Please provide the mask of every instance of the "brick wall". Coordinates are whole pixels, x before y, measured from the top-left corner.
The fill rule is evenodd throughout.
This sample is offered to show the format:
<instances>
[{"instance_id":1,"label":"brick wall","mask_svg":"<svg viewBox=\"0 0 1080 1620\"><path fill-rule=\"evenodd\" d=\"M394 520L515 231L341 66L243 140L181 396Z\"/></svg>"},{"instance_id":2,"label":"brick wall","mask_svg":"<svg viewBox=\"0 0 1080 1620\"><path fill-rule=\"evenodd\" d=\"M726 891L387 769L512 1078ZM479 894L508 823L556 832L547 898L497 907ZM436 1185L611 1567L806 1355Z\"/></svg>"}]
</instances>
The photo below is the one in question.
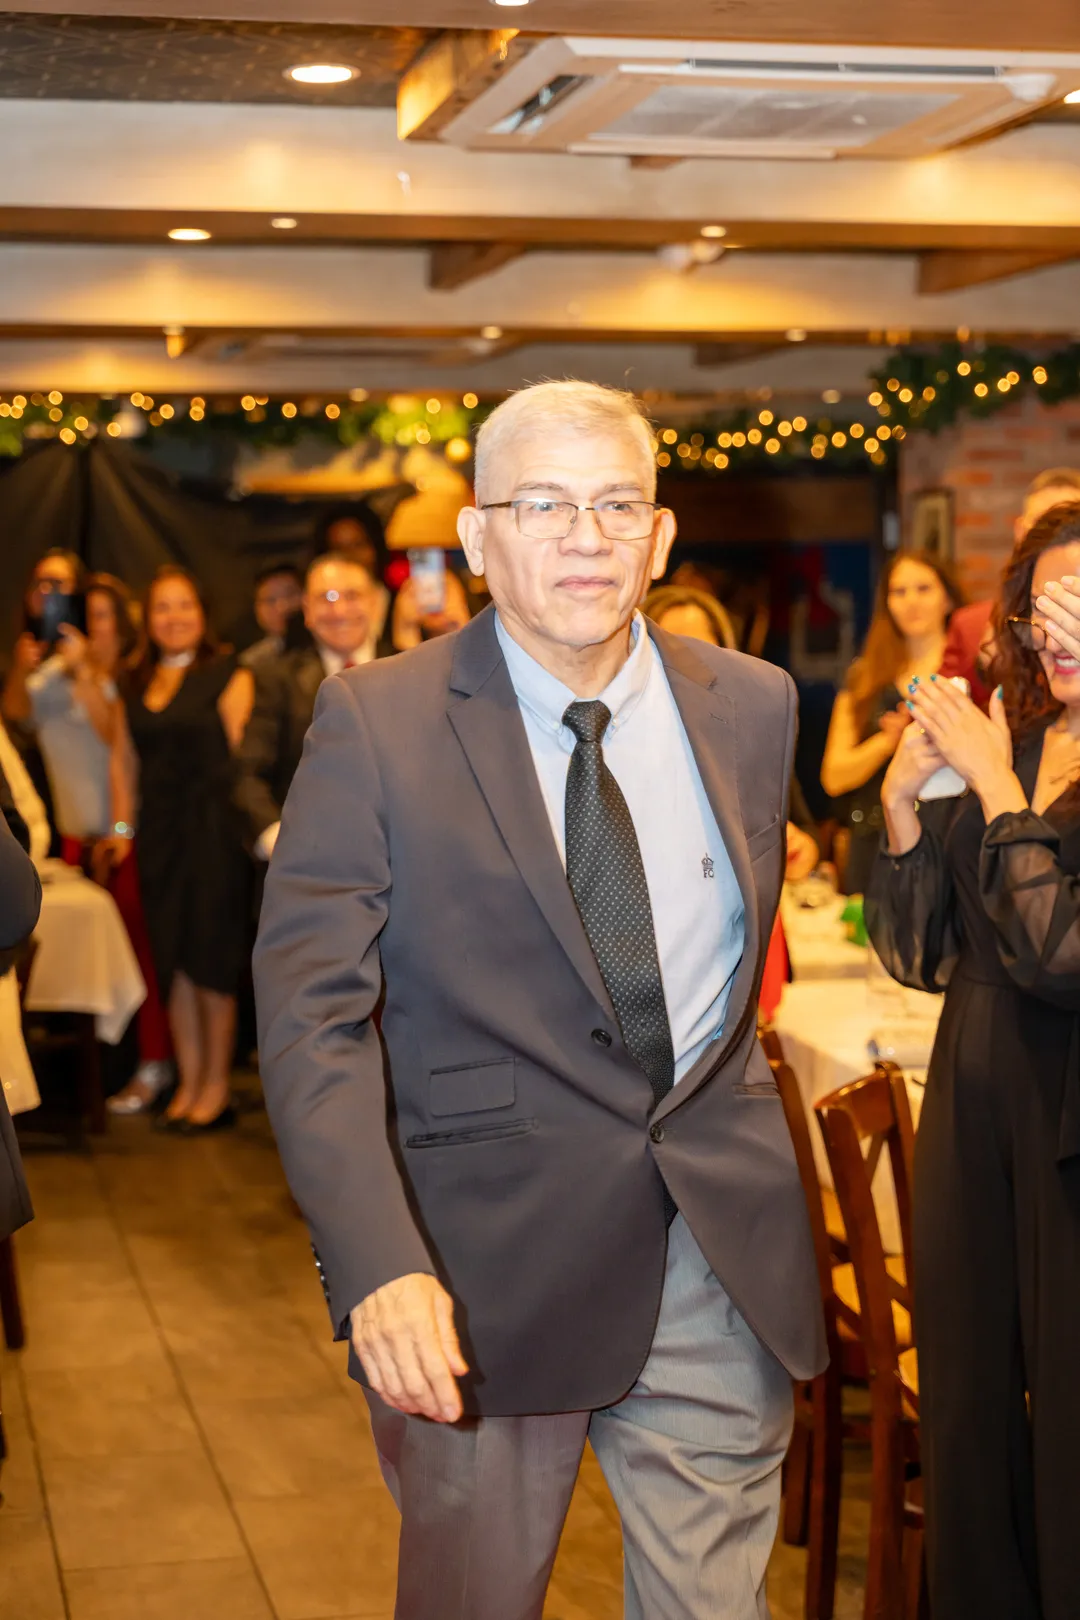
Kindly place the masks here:
<instances>
[{"instance_id":1,"label":"brick wall","mask_svg":"<svg viewBox=\"0 0 1080 1620\"><path fill-rule=\"evenodd\" d=\"M1070 401L1049 409L1030 397L1007 407L992 418L980 421L968 419L934 437L927 433L911 432L900 449L899 478L902 533L909 535L913 500L921 490L947 488L954 493L956 563L966 593L973 599L994 594L998 575L1012 545L1013 523L1029 481L1041 470L1055 466L1080 467L1080 401Z\"/></svg>"}]
</instances>

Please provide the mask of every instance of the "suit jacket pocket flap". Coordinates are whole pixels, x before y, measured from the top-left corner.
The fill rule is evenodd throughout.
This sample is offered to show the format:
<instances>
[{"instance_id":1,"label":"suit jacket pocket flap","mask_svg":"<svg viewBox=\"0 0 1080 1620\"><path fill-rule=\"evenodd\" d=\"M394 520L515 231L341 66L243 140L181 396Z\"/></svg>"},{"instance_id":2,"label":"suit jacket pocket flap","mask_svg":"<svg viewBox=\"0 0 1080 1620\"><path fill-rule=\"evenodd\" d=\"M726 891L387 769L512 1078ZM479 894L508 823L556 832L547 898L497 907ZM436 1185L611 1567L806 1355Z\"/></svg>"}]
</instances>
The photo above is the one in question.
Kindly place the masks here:
<instances>
[{"instance_id":1,"label":"suit jacket pocket flap","mask_svg":"<svg viewBox=\"0 0 1080 1620\"><path fill-rule=\"evenodd\" d=\"M779 816L765 826L748 835L747 840L748 850L753 861L775 846L779 840L783 827Z\"/></svg>"},{"instance_id":2,"label":"suit jacket pocket flap","mask_svg":"<svg viewBox=\"0 0 1080 1620\"><path fill-rule=\"evenodd\" d=\"M432 1116L438 1117L511 1107L516 1101L514 1059L504 1059L431 1071L430 1075L429 1106Z\"/></svg>"}]
</instances>

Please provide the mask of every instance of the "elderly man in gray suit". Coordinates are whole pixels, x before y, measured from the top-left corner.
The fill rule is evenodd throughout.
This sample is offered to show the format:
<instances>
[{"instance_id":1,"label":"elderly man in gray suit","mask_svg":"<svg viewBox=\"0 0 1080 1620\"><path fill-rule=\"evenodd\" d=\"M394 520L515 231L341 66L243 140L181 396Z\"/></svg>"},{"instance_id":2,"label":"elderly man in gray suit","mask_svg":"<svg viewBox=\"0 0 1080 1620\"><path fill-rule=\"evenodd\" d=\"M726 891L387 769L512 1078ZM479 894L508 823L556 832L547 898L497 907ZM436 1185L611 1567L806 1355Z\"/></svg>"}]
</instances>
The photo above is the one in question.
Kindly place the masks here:
<instances>
[{"instance_id":1,"label":"elderly man in gray suit","mask_svg":"<svg viewBox=\"0 0 1080 1620\"><path fill-rule=\"evenodd\" d=\"M791 1384L822 1369L823 1337L808 1220L781 1103L756 1037L756 999L784 866L784 827L797 713L791 680L766 663L662 633L636 610L649 581L662 576L675 531L673 515L655 504L655 440L630 396L580 382L525 388L495 410L477 435L476 504L460 513L459 533L471 571L485 574L494 604L458 634L324 682L270 867L255 963L265 1093L292 1189L309 1223L337 1336L351 1339L350 1370L365 1387L382 1468L402 1512L398 1620L538 1620L585 1441L590 1439L622 1517L630 1620L747 1620L768 1614L764 1591L792 1410ZM372 1013L384 992L380 1039Z\"/></svg>"}]
</instances>

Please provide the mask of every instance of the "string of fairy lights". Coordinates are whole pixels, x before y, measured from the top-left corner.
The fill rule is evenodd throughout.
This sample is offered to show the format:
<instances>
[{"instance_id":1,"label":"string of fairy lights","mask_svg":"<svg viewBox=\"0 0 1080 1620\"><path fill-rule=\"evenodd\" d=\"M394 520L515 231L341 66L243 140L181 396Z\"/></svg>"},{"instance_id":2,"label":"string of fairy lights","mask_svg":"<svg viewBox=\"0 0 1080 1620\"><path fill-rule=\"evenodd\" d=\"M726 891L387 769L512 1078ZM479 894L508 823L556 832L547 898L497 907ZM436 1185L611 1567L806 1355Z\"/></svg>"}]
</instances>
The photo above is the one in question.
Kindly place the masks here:
<instances>
[{"instance_id":1,"label":"string of fairy lights","mask_svg":"<svg viewBox=\"0 0 1080 1620\"><path fill-rule=\"evenodd\" d=\"M937 346L909 346L896 350L873 374L865 405L826 389L821 402L840 408L824 414L782 414L761 398L727 410L704 411L694 420L659 428L657 466L667 473L719 474L749 463L822 462L887 466L897 445L911 432L937 432L965 417L988 417L1028 393L1050 406L1080 396L1080 341L1029 353L1009 344L974 344L960 338ZM0 455L18 456L26 444L53 439L72 448L101 436L110 439L198 438L216 431L254 449L284 447L312 438L345 448L370 438L388 447L435 447L451 462L463 464L471 459L473 433L497 403L471 392L451 396L392 394L379 398L359 387L337 398L272 399L269 395L159 397L137 390L125 396L66 396L60 389L0 396ZM658 401L651 408L662 418L665 407Z\"/></svg>"}]
</instances>

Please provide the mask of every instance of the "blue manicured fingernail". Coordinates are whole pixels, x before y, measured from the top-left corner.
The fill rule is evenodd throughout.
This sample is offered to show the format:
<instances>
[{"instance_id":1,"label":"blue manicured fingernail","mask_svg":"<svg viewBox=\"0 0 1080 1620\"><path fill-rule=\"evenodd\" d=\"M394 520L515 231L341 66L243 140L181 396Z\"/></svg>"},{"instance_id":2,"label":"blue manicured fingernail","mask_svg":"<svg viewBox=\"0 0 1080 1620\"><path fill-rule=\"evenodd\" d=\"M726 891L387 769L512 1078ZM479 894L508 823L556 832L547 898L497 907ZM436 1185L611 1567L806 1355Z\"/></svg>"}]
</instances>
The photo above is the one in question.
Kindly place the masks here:
<instances>
[{"instance_id":1,"label":"blue manicured fingernail","mask_svg":"<svg viewBox=\"0 0 1080 1620\"><path fill-rule=\"evenodd\" d=\"M936 682L938 678L937 674L933 674L930 678L932 682Z\"/></svg>"},{"instance_id":2,"label":"blue manicured fingernail","mask_svg":"<svg viewBox=\"0 0 1080 1620\"><path fill-rule=\"evenodd\" d=\"M909 710L913 712L914 706L911 701L907 701L906 705Z\"/></svg>"},{"instance_id":3,"label":"blue manicured fingernail","mask_svg":"<svg viewBox=\"0 0 1080 1620\"><path fill-rule=\"evenodd\" d=\"M1003 700L1003 685L999 684L996 689L995 696Z\"/></svg>"}]
</instances>

